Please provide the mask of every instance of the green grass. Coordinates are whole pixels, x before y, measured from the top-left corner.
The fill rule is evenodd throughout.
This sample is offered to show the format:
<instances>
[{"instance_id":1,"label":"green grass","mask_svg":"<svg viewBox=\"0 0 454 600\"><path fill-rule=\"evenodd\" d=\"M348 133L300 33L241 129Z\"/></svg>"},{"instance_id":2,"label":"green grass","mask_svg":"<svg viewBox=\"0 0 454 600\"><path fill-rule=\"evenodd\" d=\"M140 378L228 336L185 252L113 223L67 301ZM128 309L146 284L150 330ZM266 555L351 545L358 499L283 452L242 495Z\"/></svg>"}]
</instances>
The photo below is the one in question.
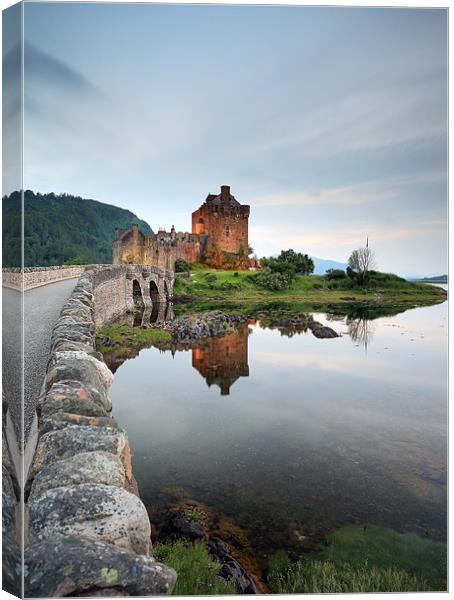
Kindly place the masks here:
<instances>
[{"instance_id":1,"label":"green grass","mask_svg":"<svg viewBox=\"0 0 454 600\"><path fill-rule=\"evenodd\" d=\"M289 561L285 552L278 552L269 560L268 582L272 591L276 593L312 593L400 591L436 591L447 590L447 545L422 538L412 533L403 534L393 530L372 525L355 525L340 529L329 536L327 547L293 563Z\"/></svg>"},{"instance_id":2,"label":"green grass","mask_svg":"<svg viewBox=\"0 0 454 600\"><path fill-rule=\"evenodd\" d=\"M175 569L178 575L177 582L172 595L227 595L236 593L234 584L218 578L217 575L221 567L220 563L214 562L210 556L205 542L200 542L193 544L186 544L182 542L156 545L153 552L156 559Z\"/></svg>"},{"instance_id":3,"label":"green grass","mask_svg":"<svg viewBox=\"0 0 454 600\"><path fill-rule=\"evenodd\" d=\"M369 564L381 568L391 568L396 566L424 579L436 589L442 589L442 585L446 586L446 571L447 549L445 544L422 538L413 533L400 533L394 530L373 525L353 525L336 530L328 539L329 544L322 554L323 558L337 565L347 563L354 566L358 566L367 560Z\"/></svg>"},{"instance_id":4,"label":"green grass","mask_svg":"<svg viewBox=\"0 0 454 600\"><path fill-rule=\"evenodd\" d=\"M131 347L143 347L150 346L155 343L166 342L171 341L171 333L166 330L155 328L144 329L139 327L135 327L125 324L115 324L110 326L100 328L97 334L97 349L104 355L114 353L120 356L127 356Z\"/></svg>"},{"instance_id":5,"label":"green grass","mask_svg":"<svg viewBox=\"0 0 454 600\"><path fill-rule=\"evenodd\" d=\"M302 593L326 593L393 592L426 591L430 590L426 583L402 570L394 569L382 569L371 567L365 562L362 566L354 567L346 564L340 565L334 565L333 563L307 560L300 560L281 572L275 572L269 578L268 583L273 593L283 594Z\"/></svg>"},{"instance_id":6,"label":"green grass","mask_svg":"<svg viewBox=\"0 0 454 600\"><path fill-rule=\"evenodd\" d=\"M247 271L214 270L195 265L189 280L177 275L174 290L174 294L188 294L194 297L197 304L216 299L222 298L223 301L240 303L263 302L310 302L325 305L331 303L351 303L351 300L342 300L346 296L354 297L356 302L366 302L376 304L395 304L418 305L434 303L446 299L446 293L439 288L425 284L410 282L391 274L375 273L371 279L371 285L366 289L358 286L348 278L337 282L330 282L321 275L297 275L288 289L280 291L270 291L259 288L254 282L254 273ZM207 281L206 277L208 273L216 277L216 281Z\"/></svg>"}]
</instances>

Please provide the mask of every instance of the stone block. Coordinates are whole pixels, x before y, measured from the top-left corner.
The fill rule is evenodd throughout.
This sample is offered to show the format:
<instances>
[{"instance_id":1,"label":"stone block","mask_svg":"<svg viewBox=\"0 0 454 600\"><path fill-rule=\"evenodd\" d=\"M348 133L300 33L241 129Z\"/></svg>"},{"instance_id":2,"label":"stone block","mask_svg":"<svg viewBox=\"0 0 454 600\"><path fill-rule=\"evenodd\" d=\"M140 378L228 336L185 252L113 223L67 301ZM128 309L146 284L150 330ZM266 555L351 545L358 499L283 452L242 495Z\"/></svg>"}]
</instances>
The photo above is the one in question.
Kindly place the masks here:
<instances>
[{"instance_id":1,"label":"stone block","mask_svg":"<svg viewBox=\"0 0 454 600\"><path fill-rule=\"evenodd\" d=\"M96 417L108 416L112 408L111 402L104 390L99 391L92 386L77 381L69 380L63 380L53 384L43 399L40 403L40 413L44 416L49 416L54 413L59 412L63 412Z\"/></svg>"},{"instance_id":2,"label":"stone block","mask_svg":"<svg viewBox=\"0 0 454 600\"><path fill-rule=\"evenodd\" d=\"M115 419L109 416L87 416L63 412L58 412L42 419L39 429L41 435L51 431L60 430L64 429L69 425L90 426L103 427L118 428L118 424Z\"/></svg>"},{"instance_id":3,"label":"stone block","mask_svg":"<svg viewBox=\"0 0 454 600\"><path fill-rule=\"evenodd\" d=\"M50 489L65 486L93 483L94 484L98 483L113 486L124 487L126 482L125 470L119 457L109 453L101 452L86 452L70 458L51 463L42 469L36 476L33 482L30 494L30 498L37 496Z\"/></svg>"},{"instance_id":4,"label":"stone block","mask_svg":"<svg viewBox=\"0 0 454 600\"><path fill-rule=\"evenodd\" d=\"M30 499L28 503L29 513L29 535L31 543L37 543L46 539L52 539L58 532L65 535L85 537L99 540L138 554L148 554L151 546L150 536L151 532L150 523L145 507L139 498L122 488L99 484L81 484L50 489Z\"/></svg>"},{"instance_id":5,"label":"stone block","mask_svg":"<svg viewBox=\"0 0 454 600\"><path fill-rule=\"evenodd\" d=\"M68 426L64 429L50 432L45 434L40 438L29 474L29 478L33 479L45 466L54 462L72 457L84 452L104 451L119 457L122 461L128 481L132 476L131 459L128 439L124 430L104 427L88 426Z\"/></svg>"},{"instance_id":6,"label":"stone block","mask_svg":"<svg viewBox=\"0 0 454 600\"><path fill-rule=\"evenodd\" d=\"M58 535L28 548L25 554L25 597L50 598L85 595L90 596L99 595L112 596L111 589L118 590L119 595L142 596L156 596L172 593L176 580L176 574L174 570L145 556L138 556L104 543L88 539L82 539Z\"/></svg>"},{"instance_id":7,"label":"stone block","mask_svg":"<svg viewBox=\"0 0 454 600\"><path fill-rule=\"evenodd\" d=\"M82 351L65 351L63 352L55 352L50 361L46 380L48 386L55 382L70 379L87 383L96 389L109 388L113 380L113 374L108 368L105 363Z\"/></svg>"}]
</instances>

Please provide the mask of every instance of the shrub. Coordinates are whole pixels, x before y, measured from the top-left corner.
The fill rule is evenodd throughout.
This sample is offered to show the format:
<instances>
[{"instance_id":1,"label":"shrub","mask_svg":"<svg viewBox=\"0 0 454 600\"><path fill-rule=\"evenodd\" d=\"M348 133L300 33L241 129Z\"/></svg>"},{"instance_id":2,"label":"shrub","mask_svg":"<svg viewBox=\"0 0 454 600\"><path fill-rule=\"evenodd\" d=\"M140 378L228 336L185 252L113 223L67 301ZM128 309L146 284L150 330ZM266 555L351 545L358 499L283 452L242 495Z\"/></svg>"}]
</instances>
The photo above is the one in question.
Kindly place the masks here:
<instances>
[{"instance_id":1,"label":"shrub","mask_svg":"<svg viewBox=\"0 0 454 600\"><path fill-rule=\"evenodd\" d=\"M258 273L254 277L254 283L260 287L270 290L275 291L283 290L288 288L291 282L291 278L286 274L274 271L271 268L267 267Z\"/></svg>"},{"instance_id":2,"label":"shrub","mask_svg":"<svg viewBox=\"0 0 454 600\"><path fill-rule=\"evenodd\" d=\"M348 276L347 275L345 271L341 269L329 269L326 271L325 278L329 281L333 281L337 280L344 279Z\"/></svg>"},{"instance_id":3,"label":"shrub","mask_svg":"<svg viewBox=\"0 0 454 600\"><path fill-rule=\"evenodd\" d=\"M191 270L192 268L192 264L187 261L181 258L177 258L175 262L175 272L186 272Z\"/></svg>"},{"instance_id":4,"label":"shrub","mask_svg":"<svg viewBox=\"0 0 454 600\"><path fill-rule=\"evenodd\" d=\"M206 273L204 277L206 281L211 283L217 281L217 276L213 273Z\"/></svg>"}]
</instances>

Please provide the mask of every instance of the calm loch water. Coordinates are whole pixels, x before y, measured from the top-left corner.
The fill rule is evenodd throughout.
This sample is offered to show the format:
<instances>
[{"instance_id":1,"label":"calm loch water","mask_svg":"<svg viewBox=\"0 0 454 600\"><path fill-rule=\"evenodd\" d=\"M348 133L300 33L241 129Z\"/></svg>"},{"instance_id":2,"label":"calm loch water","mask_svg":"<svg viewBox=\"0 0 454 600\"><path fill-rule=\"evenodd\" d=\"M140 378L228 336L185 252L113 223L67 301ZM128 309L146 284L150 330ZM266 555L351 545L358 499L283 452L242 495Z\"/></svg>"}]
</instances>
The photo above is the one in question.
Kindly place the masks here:
<instances>
[{"instance_id":1,"label":"calm loch water","mask_svg":"<svg viewBox=\"0 0 454 600\"><path fill-rule=\"evenodd\" d=\"M143 498L152 518L163 508L181 498L192 498L229 517L245 530L259 558L279 548L294 549L308 541L317 541L336 528L349 523L372 523L406 531L413 531L436 540L446 540L447 367L447 303L436 306L409 310L396 316L367 321L314 313L314 318L331 326L343 336L336 339L316 339L309 331L288 337L275 330L261 328L259 323L243 326L225 338L209 340L196 349L170 353L148 348L118 368L111 391L115 417L128 432L133 450L134 471Z\"/></svg>"}]
</instances>

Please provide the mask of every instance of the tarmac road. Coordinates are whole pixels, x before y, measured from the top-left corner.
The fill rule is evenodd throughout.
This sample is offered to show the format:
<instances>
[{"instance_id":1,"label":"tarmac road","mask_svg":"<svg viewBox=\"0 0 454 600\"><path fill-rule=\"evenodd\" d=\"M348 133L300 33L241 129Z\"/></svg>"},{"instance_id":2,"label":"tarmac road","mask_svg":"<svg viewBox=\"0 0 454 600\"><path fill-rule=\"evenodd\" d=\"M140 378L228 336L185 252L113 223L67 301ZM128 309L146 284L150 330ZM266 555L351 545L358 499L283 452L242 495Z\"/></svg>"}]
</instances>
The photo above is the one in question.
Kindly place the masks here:
<instances>
[{"instance_id":1,"label":"tarmac road","mask_svg":"<svg viewBox=\"0 0 454 600\"><path fill-rule=\"evenodd\" d=\"M45 373L49 357L51 333L64 303L71 293L78 278L53 283L26 291L24 295L24 420L25 442L27 440L34 414L37 401ZM21 421L21 396L20 392L21 354L21 296L18 291L2 287L3 311L3 332L2 336L3 346L2 358L3 370L3 389L9 404L10 413L18 440L20 439Z\"/></svg>"}]
</instances>

